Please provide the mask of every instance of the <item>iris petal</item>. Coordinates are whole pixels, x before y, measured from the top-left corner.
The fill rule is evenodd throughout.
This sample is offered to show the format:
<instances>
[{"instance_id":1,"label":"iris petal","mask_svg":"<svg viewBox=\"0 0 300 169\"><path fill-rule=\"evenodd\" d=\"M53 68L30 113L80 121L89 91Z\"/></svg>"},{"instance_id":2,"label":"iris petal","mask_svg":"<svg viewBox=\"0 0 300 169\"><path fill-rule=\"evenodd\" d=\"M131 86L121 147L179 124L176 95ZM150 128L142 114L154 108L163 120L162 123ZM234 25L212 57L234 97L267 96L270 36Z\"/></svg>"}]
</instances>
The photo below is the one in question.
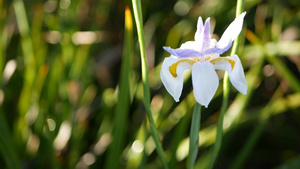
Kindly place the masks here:
<instances>
[{"instance_id":1,"label":"iris petal","mask_svg":"<svg viewBox=\"0 0 300 169\"><path fill-rule=\"evenodd\" d=\"M219 84L219 80L214 68L213 64L212 64L208 61L206 62L198 62L193 65L192 70L192 80L194 92L194 95L197 102L206 107L207 107L210 102L212 99L217 89Z\"/></svg>"},{"instance_id":2,"label":"iris petal","mask_svg":"<svg viewBox=\"0 0 300 169\"><path fill-rule=\"evenodd\" d=\"M196 41L201 41L201 37L202 39L201 34L201 33L203 29L203 22L201 17L198 18L197 26L197 30L195 34L194 39Z\"/></svg>"},{"instance_id":3,"label":"iris petal","mask_svg":"<svg viewBox=\"0 0 300 169\"><path fill-rule=\"evenodd\" d=\"M164 45L163 49L170 53L171 55L176 56L182 58L187 58L191 57L189 58L197 57L201 56L201 53L195 50L191 49L183 49L179 48L177 49L173 49L170 47L165 47Z\"/></svg>"},{"instance_id":4,"label":"iris petal","mask_svg":"<svg viewBox=\"0 0 300 169\"><path fill-rule=\"evenodd\" d=\"M211 61L213 64L215 69L217 69L224 70L228 72L229 78L233 86L241 93L245 95L247 94L247 85L242 65L240 60L237 55L232 55L234 56L226 57L220 57L216 59L211 60Z\"/></svg>"},{"instance_id":5,"label":"iris petal","mask_svg":"<svg viewBox=\"0 0 300 169\"><path fill-rule=\"evenodd\" d=\"M230 43L228 43L227 46L226 46L222 48L217 47L215 48L210 48L204 51L202 55L205 56L205 55L214 54L221 54L225 52L231 48L232 44L232 42Z\"/></svg>"},{"instance_id":6,"label":"iris petal","mask_svg":"<svg viewBox=\"0 0 300 169\"><path fill-rule=\"evenodd\" d=\"M206 23L205 21L204 27L202 41L202 51L204 51L210 47L211 36L210 33L210 18L207 18Z\"/></svg>"},{"instance_id":7,"label":"iris petal","mask_svg":"<svg viewBox=\"0 0 300 169\"><path fill-rule=\"evenodd\" d=\"M180 49L192 49L200 53L200 47L199 49L200 43L197 41L188 41L184 43L180 46Z\"/></svg>"},{"instance_id":8,"label":"iris petal","mask_svg":"<svg viewBox=\"0 0 300 169\"><path fill-rule=\"evenodd\" d=\"M244 16L245 16L246 12L244 12L236 18L227 28L221 37L218 43L218 47L220 48L224 48L228 46L229 42L231 44L236 38L240 33L242 29Z\"/></svg>"},{"instance_id":9,"label":"iris petal","mask_svg":"<svg viewBox=\"0 0 300 169\"><path fill-rule=\"evenodd\" d=\"M181 95L182 90L183 86L183 74L184 70L189 69L191 68L193 63L187 62L182 61L182 59L171 56L172 57L165 58L163 62L160 74L161 80L163 84L167 90L177 103L179 100L179 98ZM170 71L174 71L169 68L174 64L176 64L177 63L176 67L174 68L173 67L171 68L176 70L176 74L173 74L175 73Z\"/></svg>"}]
</instances>

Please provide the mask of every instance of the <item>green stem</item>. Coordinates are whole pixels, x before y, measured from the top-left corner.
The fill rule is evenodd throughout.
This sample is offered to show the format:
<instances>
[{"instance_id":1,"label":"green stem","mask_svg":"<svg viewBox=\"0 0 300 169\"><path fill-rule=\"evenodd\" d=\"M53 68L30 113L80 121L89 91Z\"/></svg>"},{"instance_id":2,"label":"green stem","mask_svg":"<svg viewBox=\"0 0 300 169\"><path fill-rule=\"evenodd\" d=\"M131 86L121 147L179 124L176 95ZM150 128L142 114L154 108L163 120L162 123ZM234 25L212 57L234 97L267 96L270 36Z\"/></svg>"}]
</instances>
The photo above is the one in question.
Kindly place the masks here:
<instances>
[{"instance_id":1,"label":"green stem","mask_svg":"<svg viewBox=\"0 0 300 169\"><path fill-rule=\"evenodd\" d=\"M201 108L200 104L196 102L193 113L191 126L190 133L190 134L189 153L187 161L187 169L192 169L194 166L196 159L198 151L199 145L199 130L201 115Z\"/></svg>"},{"instance_id":2,"label":"green stem","mask_svg":"<svg viewBox=\"0 0 300 169\"><path fill-rule=\"evenodd\" d=\"M144 104L149 121L151 133L156 145L156 150L160 158L165 169L167 169L168 168L167 161L165 157L164 152L157 133L152 115L150 105L150 90L149 85L148 70L148 66L145 54L145 44L143 28L142 12L140 0L132 0L134 14L134 18L135 18L138 36L139 42L141 59L142 73L143 86L144 98Z\"/></svg>"},{"instance_id":3,"label":"green stem","mask_svg":"<svg viewBox=\"0 0 300 169\"><path fill-rule=\"evenodd\" d=\"M224 115L227 109L228 104L228 100L230 91L230 87L228 74L226 71L224 76L223 83L223 100L220 114L218 122L217 129L216 139L213 148L210 163L209 165L209 169L212 169L214 165L220 150L222 141L223 129L223 125ZM244 8L244 0L237 0L236 17L240 15L242 12ZM234 42L231 53L231 56L237 54L239 43L239 37L241 36L238 36Z\"/></svg>"},{"instance_id":4,"label":"green stem","mask_svg":"<svg viewBox=\"0 0 300 169\"><path fill-rule=\"evenodd\" d=\"M221 147L222 138L223 132L223 123L224 115L226 111L227 108L229 95L230 91L229 85L229 80L227 72L226 72L224 76L223 87L223 100L220 114L218 122L217 129L216 139L213 148L210 163L209 165L209 169L212 169L214 165Z\"/></svg>"}]
</instances>

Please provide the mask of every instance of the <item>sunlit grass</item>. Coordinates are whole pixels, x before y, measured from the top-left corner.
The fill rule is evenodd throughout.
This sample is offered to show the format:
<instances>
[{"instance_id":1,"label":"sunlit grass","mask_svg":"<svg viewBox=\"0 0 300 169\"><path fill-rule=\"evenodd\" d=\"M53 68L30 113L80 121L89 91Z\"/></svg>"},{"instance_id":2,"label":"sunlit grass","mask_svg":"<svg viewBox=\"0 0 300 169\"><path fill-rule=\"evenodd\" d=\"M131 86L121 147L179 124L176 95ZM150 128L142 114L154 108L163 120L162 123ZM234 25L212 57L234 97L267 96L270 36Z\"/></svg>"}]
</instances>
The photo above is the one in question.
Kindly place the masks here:
<instances>
[{"instance_id":1,"label":"sunlit grass","mask_svg":"<svg viewBox=\"0 0 300 169\"><path fill-rule=\"evenodd\" d=\"M175 102L162 85L160 79L161 61L170 55L162 50L162 46L178 47L184 42L193 40L198 16L211 17L213 37L218 39L235 15L237 1L176 1L167 3L163 1L134 1L139 3L139 23L128 13L135 11L130 1L72 1L66 0L56 1L50 0L41 2L16 0L12 1L0 1L0 136L0 168L16 169L23 168L161 168L185 168L192 160L188 160L190 129L193 118L194 99L190 72L185 72L184 89L179 103ZM195 157L195 168L208 168L212 155L211 149L215 143L219 117L224 115L224 121L219 131L223 133L221 145L213 168L299 168L299 161L300 88L299 11L300 5L295 1L275 2L245 1L244 9L247 13L237 52L242 61L248 86L247 96L242 95L229 85L228 104L225 112L221 113L223 89L223 72L219 72L220 86L208 108L201 107L200 131L194 132L199 134L199 146L198 153ZM142 31L144 36L143 44L140 37ZM162 149L157 150L158 140ZM149 121L149 111L153 119ZM157 135L152 136L154 128ZM135 26L142 26L138 31Z\"/></svg>"}]
</instances>

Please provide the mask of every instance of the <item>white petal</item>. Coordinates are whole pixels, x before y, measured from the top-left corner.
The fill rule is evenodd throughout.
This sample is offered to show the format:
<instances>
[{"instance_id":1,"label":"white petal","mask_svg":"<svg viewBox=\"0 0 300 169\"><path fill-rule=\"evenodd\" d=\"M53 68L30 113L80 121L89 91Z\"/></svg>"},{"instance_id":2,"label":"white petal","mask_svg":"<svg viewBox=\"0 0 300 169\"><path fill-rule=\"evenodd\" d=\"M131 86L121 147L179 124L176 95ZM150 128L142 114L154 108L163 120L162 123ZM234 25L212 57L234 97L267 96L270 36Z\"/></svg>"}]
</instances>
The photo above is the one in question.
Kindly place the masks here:
<instances>
[{"instance_id":1,"label":"white petal","mask_svg":"<svg viewBox=\"0 0 300 169\"><path fill-rule=\"evenodd\" d=\"M247 94L247 84L245 78L244 71L240 60L238 56L236 55L232 55L234 56L226 57L220 57L216 59L213 59L212 62L214 64L214 68L227 71L231 82L234 87L240 92L245 95Z\"/></svg>"},{"instance_id":2,"label":"white petal","mask_svg":"<svg viewBox=\"0 0 300 169\"><path fill-rule=\"evenodd\" d=\"M202 105L206 107L207 107L210 102L212 99L217 89L219 84L219 80L214 68L213 64L212 64L208 61L206 62L198 62L193 65L192 70L192 78L194 94L196 101Z\"/></svg>"},{"instance_id":3,"label":"white petal","mask_svg":"<svg viewBox=\"0 0 300 169\"><path fill-rule=\"evenodd\" d=\"M244 69L243 68L240 60L238 56L236 55L234 55L230 57L229 58L235 61L235 65L233 70L232 70L231 74L228 74L231 82L236 89L240 92L245 95L247 94L247 84L244 73Z\"/></svg>"},{"instance_id":4,"label":"white petal","mask_svg":"<svg viewBox=\"0 0 300 169\"><path fill-rule=\"evenodd\" d=\"M177 103L179 101L179 97L181 96L183 85L183 71L192 67L192 65L188 63L184 62L179 63L177 67L176 72L177 76L175 78L170 72L170 66L177 62L181 60L182 59L172 56L168 58L166 58L164 59L161 70L160 75L162 82L169 93L174 99Z\"/></svg>"},{"instance_id":5,"label":"white petal","mask_svg":"<svg viewBox=\"0 0 300 169\"><path fill-rule=\"evenodd\" d=\"M218 43L219 48L223 48L227 46L228 46L229 43L233 43L231 42L236 39L236 38L240 33L242 29L244 17L246 13L247 12L244 12L236 18L227 28L220 39Z\"/></svg>"},{"instance_id":6,"label":"white petal","mask_svg":"<svg viewBox=\"0 0 300 169\"><path fill-rule=\"evenodd\" d=\"M197 51L200 52L200 47L201 43L200 45L199 41L188 41L184 43L180 46L180 49L192 49Z\"/></svg>"},{"instance_id":7,"label":"white petal","mask_svg":"<svg viewBox=\"0 0 300 169\"><path fill-rule=\"evenodd\" d=\"M201 38L201 33L203 30L203 22L201 17L198 18L197 26L197 30L194 37L195 41L200 41L202 37Z\"/></svg>"},{"instance_id":8,"label":"white petal","mask_svg":"<svg viewBox=\"0 0 300 169\"><path fill-rule=\"evenodd\" d=\"M201 48L202 52L206 50L210 47L211 38L210 31L210 18L207 18L205 22L204 27L202 39L202 46Z\"/></svg>"}]
</instances>

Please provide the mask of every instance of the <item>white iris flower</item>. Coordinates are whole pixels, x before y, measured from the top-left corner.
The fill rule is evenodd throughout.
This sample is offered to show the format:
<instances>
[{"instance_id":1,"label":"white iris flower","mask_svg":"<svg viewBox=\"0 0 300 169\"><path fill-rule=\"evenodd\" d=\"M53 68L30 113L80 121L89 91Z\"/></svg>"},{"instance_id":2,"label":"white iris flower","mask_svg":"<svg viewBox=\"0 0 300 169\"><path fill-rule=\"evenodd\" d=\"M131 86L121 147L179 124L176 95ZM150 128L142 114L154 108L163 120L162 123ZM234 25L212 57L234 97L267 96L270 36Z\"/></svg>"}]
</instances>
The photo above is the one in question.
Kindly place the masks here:
<instances>
[{"instance_id":1,"label":"white iris flower","mask_svg":"<svg viewBox=\"0 0 300 169\"><path fill-rule=\"evenodd\" d=\"M225 31L218 42L214 39L211 39L210 28L210 18L207 19L204 25L201 17L198 18L197 30L194 37L195 41L189 41L182 44L180 48L176 49L173 49L169 47L162 47L172 55L164 59L161 71L161 79L166 89L173 97L176 102L178 102L183 89L183 72L187 69L192 69L192 82L196 101L203 106L207 107L214 95L219 85L219 79L215 70L224 70L228 72L229 78L233 86L240 92L245 95L247 92L247 84L245 78L244 71L240 60L237 55L226 57L220 57L220 55L226 51L232 46L232 42L234 41L241 31L244 17L246 13L245 11L231 23Z\"/></svg>"}]
</instances>

